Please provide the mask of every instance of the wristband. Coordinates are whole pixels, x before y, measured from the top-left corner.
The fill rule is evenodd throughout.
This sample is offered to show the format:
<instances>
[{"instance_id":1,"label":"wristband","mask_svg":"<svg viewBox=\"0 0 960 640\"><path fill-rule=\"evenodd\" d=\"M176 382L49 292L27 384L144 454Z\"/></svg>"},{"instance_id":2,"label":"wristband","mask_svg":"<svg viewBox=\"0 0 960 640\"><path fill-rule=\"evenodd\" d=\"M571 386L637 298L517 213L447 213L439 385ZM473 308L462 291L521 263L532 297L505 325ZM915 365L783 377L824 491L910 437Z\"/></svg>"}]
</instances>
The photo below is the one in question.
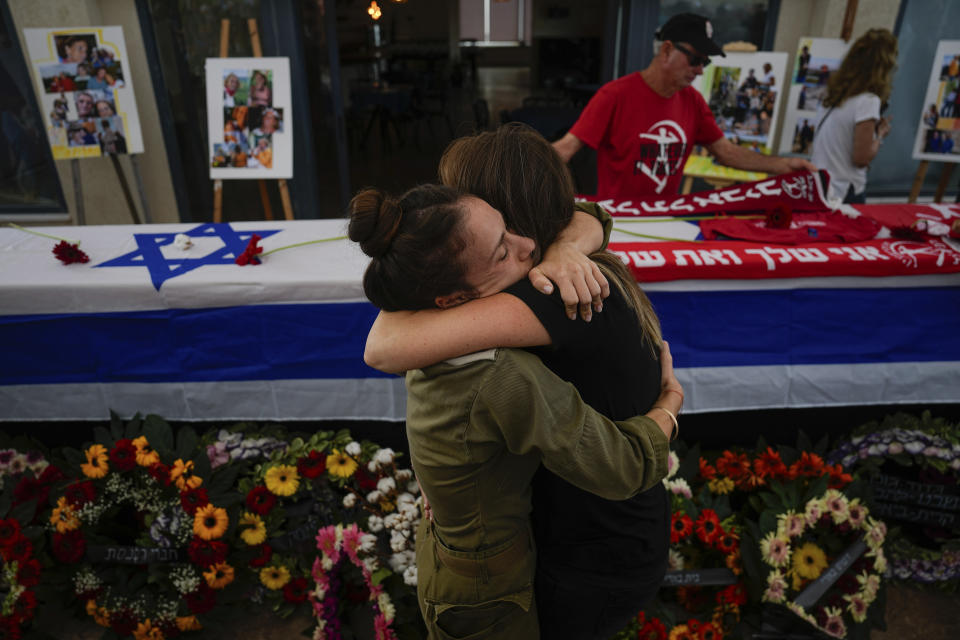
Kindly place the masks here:
<instances>
[{"instance_id":1,"label":"wristband","mask_svg":"<svg viewBox=\"0 0 960 640\"><path fill-rule=\"evenodd\" d=\"M664 412L671 418L674 428L671 432L671 436L668 438L671 440L675 439L678 435L679 431L679 426L678 421L676 415L667 409L659 405L655 405L652 409L658 409Z\"/></svg>"},{"instance_id":2,"label":"wristband","mask_svg":"<svg viewBox=\"0 0 960 640\"><path fill-rule=\"evenodd\" d=\"M684 394L681 392L674 389L671 389L667 388L669 389L664 389L665 392L671 392L675 393L679 395L681 399L681 406L684 400Z\"/></svg>"}]
</instances>

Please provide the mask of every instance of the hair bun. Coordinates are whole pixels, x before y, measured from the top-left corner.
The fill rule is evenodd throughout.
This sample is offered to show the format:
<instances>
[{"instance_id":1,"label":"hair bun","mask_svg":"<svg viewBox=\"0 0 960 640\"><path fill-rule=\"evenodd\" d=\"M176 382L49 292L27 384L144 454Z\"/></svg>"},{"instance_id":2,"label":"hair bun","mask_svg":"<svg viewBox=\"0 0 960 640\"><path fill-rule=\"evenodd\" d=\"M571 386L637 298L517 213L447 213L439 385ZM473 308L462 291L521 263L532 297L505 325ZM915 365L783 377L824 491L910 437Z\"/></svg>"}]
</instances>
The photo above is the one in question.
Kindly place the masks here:
<instances>
[{"instance_id":1,"label":"hair bun","mask_svg":"<svg viewBox=\"0 0 960 640\"><path fill-rule=\"evenodd\" d=\"M361 191L354 196L349 205L350 220L348 228L349 238L360 245L361 250L367 255L373 258L381 257L389 251L392 242L398 231L402 217L402 211L398 201L375 189L369 188Z\"/></svg>"}]
</instances>

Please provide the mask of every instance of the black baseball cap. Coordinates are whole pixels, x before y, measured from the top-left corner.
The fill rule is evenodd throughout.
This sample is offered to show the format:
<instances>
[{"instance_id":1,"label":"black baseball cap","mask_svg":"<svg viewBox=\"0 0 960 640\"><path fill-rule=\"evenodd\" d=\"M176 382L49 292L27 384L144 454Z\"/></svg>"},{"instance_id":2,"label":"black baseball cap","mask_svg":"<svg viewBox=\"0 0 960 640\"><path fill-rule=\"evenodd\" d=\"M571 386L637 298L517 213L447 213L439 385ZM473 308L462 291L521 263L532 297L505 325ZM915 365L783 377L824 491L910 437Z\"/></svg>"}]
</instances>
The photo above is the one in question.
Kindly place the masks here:
<instances>
[{"instance_id":1,"label":"black baseball cap","mask_svg":"<svg viewBox=\"0 0 960 640\"><path fill-rule=\"evenodd\" d=\"M713 30L711 23L705 17L691 13L681 13L670 18L655 34L656 39L661 41L686 42L693 46L701 53L709 56L716 55L725 56L724 50L712 40Z\"/></svg>"}]
</instances>

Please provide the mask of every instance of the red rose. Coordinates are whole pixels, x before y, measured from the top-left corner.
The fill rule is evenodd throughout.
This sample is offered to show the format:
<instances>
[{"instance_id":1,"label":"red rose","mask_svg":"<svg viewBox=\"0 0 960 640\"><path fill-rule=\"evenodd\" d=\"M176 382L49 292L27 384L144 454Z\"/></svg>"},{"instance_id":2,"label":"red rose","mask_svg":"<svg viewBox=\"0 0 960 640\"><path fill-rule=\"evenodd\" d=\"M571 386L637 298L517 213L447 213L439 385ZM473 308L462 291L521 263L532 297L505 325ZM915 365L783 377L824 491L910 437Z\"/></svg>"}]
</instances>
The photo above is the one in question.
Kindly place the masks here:
<instances>
[{"instance_id":1,"label":"red rose","mask_svg":"<svg viewBox=\"0 0 960 640\"><path fill-rule=\"evenodd\" d=\"M186 603L192 614L203 614L208 612L216 605L216 596L214 591L205 582L201 582L200 586L193 592L185 596Z\"/></svg>"},{"instance_id":2,"label":"red rose","mask_svg":"<svg viewBox=\"0 0 960 640\"><path fill-rule=\"evenodd\" d=\"M36 586L40 582L41 566L38 560L34 559L30 559L20 564L17 575L17 582L26 587Z\"/></svg>"},{"instance_id":3,"label":"red rose","mask_svg":"<svg viewBox=\"0 0 960 640\"><path fill-rule=\"evenodd\" d=\"M166 487L171 484L170 471L170 466L157 462L147 468L148 472L152 477Z\"/></svg>"},{"instance_id":4,"label":"red rose","mask_svg":"<svg viewBox=\"0 0 960 640\"><path fill-rule=\"evenodd\" d=\"M0 548L0 552L5 560L9 562L15 561L22 562L28 559L32 553L32 542L22 534L18 533L17 537L13 539L10 543Z\"/></svg>"},{"instance_id":5,"label":"red rose","mask_svg":"<svg viewBox=\"0 0 960 640\"><path fill-rule=\"evenodd\" d=\"M272 560L272 549L268 544L264 543L259 546L259 552L257 556L250 560L249 565L252 567L262 567L267 565Z\"/></svg>"},{"instance_id":6,"label":"red rose","mask_svg":"<svg viewBox=\"0 0 960 640\"><path fill-rule=\"evenodd\" d=\"M134 612L128 609L118 609L110 612L109 621L111 629L121 637L132 634L137 627L138 622L137 617Z\"/></svg>"},{"instance_id":7,"label":"red rose","mask_svg":"<svg viewBox=\"0 0 960 640\"><path fill-rule=\"evenodd\" d=\"M208 495L206 489L201 487L191 489L189 488L181 492L180 496L181 504L184 510L192 516L195 515L196 511L209 503Z\"/></svg>"},{"instance_id":8,"label":"red rose","mask_svg":"<svg viewBox=\"0 0 960 640\"><path fill-rule=\"evenodd\" d=\"M110 450L109 455L111 462L116 469L122 472L128 471L132 469L136 466L136 450L130 438L124 438L117 441L113 449Z\"/></svg>"},{"instance_id":9,"label":"red rose","mask_svg":"<svg viewBox=\"0 0 960 640\"><path fill-rule=\"evenodd\" d=\"M63 563L70 564L78 562L83 558L86 547L85 539L80 531L74 530L63 534L55 533L53 536L53 552L56 558Z\"/></svg>"},{"instance_id":10,"label":"red rose","mask_svg":"<svg viewBox=\"0 0 960 640\"><path fill-rule=\"evenodd\" d=\"M265 486L257 486L248 493L245 501L248 508L253 512L259 515L266 515L275 505L277 498Z\"/></svg>"},{"instance_id":11,"label":"red rose","mask_svg":"<svg viewBox=\"0 0 960 640\"><path fill-rule=\"evenodd\" d=\"M65 264L80 263L88 263L89 257L79 248L78 244L71 244L62 239L53 249L53 253L59 260Z\"/></svg>"},{"instance_id":12,"label":"red rose","mask_svg":"<svg viewBox=\"0 0 960 640\"><path fill-rule=\"evenodd\" d=\"M205 569L210 566L225 561L228 548L226 543L216 540L204 540L195 536L188 546L188 554L192 563Z\"/></svg>"},{"instance_id":13,"label":"red rose","mask_svg":"<svg viewBox=\"0 0 960 640\"><path fill-rule=\"evenodd\" d=\"M377 487L378 478L370 473L361 465L357 469L353 478L361 490L366 491L371 491Z\"/></svg>"},{"instance_id":14,"label":"red rose","mask_svg":"<svg viewBox=\"0 0 960 640\"><path fill-rule=\"evenodd\" d=\"M19 523L16 519L10 518L12 519L0 519L0 547L5 547L12 543L20 534L20 527Z\"/></svg>"},{"instance_id":15,"label":"red rose","mask_svg":"<svg viewBox=\"0 0 960 640\"><path fill-rule=\"evenodd\" d=\"M84 481L68 485L65 491L65 496L67 501L71 506L78 507L93 501L96 496L96 489L94 485L91 481Z\"/></svg>"},{"instance_id":16,"label":"red rose","mask_svg":"<svg viewBox=\"0 0 960 640\"><path fill-rule=\"evenodd\" d=\"M298 604L306 601L307 597L307 578L299 577L291 580L283 587L283 597L288 602Z\"/></svg>"},{"instance_id":17,"label":"red rose","mask_svg":"<svg viewBox=\"0 0 960 640\"><path fill-rule=\"evenodd\" d=\"M325 472L325 455L315 450L310 452L308 456L299 458L297 462L297 468L300 475L310 479L318 477Z\"/></svg>"}]
</instances>

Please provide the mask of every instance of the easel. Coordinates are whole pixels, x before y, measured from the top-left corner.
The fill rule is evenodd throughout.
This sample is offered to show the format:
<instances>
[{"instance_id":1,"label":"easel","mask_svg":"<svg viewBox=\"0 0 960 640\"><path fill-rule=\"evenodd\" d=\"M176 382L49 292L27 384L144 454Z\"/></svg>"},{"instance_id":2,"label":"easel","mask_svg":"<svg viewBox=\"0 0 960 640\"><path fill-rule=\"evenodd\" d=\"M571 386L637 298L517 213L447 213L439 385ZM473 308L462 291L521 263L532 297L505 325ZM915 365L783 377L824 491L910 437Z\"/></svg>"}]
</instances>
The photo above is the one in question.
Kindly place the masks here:
<instances>
[{"instance_id":1,"label":"easel","mask_svg":"<svg viewBox=\"0 0 960 640\"><path fill-rule=\"evenodd\" d=\"M140 220L130 187L117 154L108 154L119 181L123 195L133 221L136 225L144 222L148 224L152 223L147 203L138 164L135 156L129 155L132 164L142 208L144 220ZM74 184L75 207L76 211L74 223L81 226L86 224L82 185L80 175L79 160L75 158L70 160L72 177Z\"/></svg>"},{"instance_id":2,"label":"easel","mask_svg":"<svg viewBox=\"0 0 960 640\"><path fill-rule=\"evenodd\" d=\"M214 179L214 201L213 222L217 223L222 222L222 196L223 184L221 179ZM285 218L289 220L294 220L288 187L285 179L277 179ZM247 21L254 57L262 57L262 52L256 20L250 17ZM228 57L228 48L230 20L222 18L219 51L219 57L224 58ZM261 200L264 210L265 219L270 220L274 219L268 193L265 179L258 179Z\"/></svg>"},{"instance_id":3,"label":"easel","mask_svg":"<svg viewBox=\"0 0 960 640\"><path fill-rule=\"evenodd\" d=\"M923 184L925 176L931 162L927 160L922 160L919 166L913 182L908 202L912 203L916 202ZM941 202L949 183L955 164L952 162L944 162L939 182L934 197L934 202L939 203Z\"/></svg>"}]
</instances>

